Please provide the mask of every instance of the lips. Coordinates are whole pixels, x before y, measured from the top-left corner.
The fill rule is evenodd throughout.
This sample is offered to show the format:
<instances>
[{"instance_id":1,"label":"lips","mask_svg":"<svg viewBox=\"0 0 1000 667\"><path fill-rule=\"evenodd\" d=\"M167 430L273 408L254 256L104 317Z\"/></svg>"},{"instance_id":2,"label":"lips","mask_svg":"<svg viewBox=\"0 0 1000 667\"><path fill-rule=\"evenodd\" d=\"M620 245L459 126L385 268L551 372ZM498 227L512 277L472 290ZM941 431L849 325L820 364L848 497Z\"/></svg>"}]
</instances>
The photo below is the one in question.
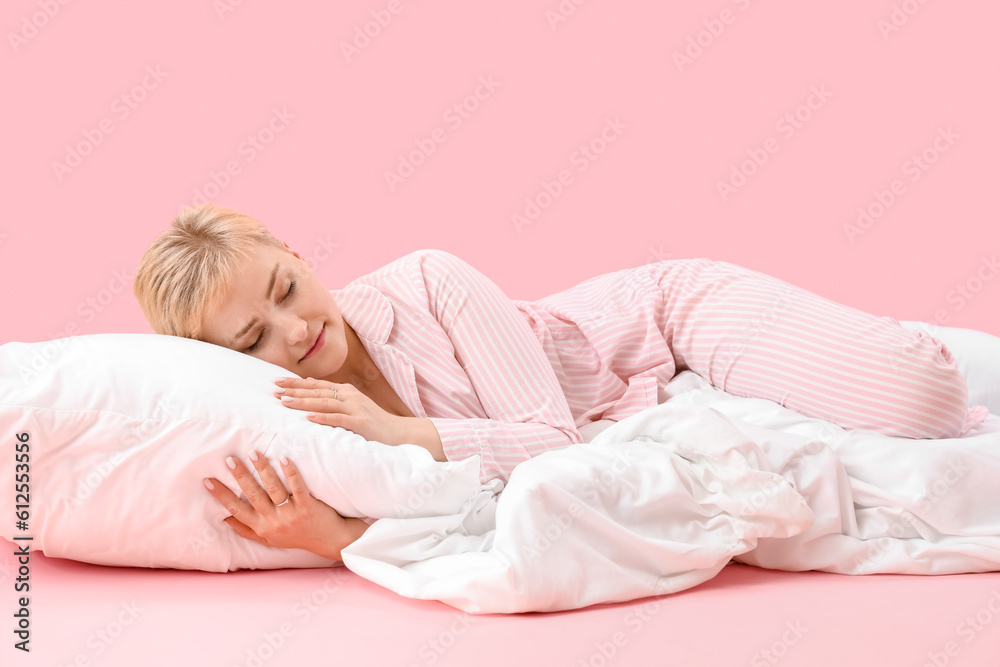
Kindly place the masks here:
<instances>
[{"instance_id":1,"label":"lips","mask_svg":"<svg viewBox=\"0 0 1000 667\"><path fill-rule=\"evenodd\" d=\"M320 330L314 343L300 361L303 361L315 355L323 346L325 342L325 325Z\"/></svg>"}]
</instances>

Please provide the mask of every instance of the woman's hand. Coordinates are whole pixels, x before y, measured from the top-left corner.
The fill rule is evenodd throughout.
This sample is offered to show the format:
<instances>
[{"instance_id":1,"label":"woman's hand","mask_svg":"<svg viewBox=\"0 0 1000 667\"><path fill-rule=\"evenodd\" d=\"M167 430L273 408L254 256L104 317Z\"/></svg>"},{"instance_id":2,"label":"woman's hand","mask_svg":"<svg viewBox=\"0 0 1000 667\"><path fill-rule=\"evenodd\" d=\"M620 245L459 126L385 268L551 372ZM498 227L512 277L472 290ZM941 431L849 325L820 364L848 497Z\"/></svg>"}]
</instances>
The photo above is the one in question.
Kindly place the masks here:
<instances>
[{"instance_id":1,"label":"woman's hand","mask_svg":"<svg viewBox=\"0 0 1000 667\"><path fill-rule=\"evenodd\" d=\"M293 378L287 377L274 380L278 387L275 393L287 407L312 412L306 417L312 422L325 425L343 427L369 440L391 445L406 444L408 433L408 418L389 413L350 383L337 384L313 378Z\"/></svg>"},{"instance_id":2,"label":"woman's hand","mask_svg":"<svg viewBox=\"0 0 1000 667\"><path fill-rule=\"evenodd\" d=\"M290 487L287 491L267 459L254 450L249 454L264 486L262 490L245 465L233 457L227 458L226 462L247 500L242 500L215 478L205 478L204 482L211 495L232 514L224 520L240 536L275 548L300 548L335 561L341 561L341 550L359 538L369 526L358 518L344 518L333 508L311 495L295 465L283 456L281 460L282 468Z\"/></svg>"}]
</instances>

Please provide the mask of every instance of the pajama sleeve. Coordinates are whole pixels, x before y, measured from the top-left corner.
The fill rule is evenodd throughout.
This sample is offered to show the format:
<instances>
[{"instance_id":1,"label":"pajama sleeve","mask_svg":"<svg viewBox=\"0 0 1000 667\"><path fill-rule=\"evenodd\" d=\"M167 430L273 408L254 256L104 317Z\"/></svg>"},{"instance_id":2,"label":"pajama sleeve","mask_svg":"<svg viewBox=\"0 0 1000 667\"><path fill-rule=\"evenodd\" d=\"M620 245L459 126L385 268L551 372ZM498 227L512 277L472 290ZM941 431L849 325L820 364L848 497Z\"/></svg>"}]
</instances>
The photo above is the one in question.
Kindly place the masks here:
<instances>
[{"instance_id":1,"label":"pajama sleeve","mask_svg":"<svg viewBox=\"0 0 1000 667\"><path fill-rule=\"evenodd\" d=\"M448 460L460 460L476 454L482 456L481 481L498 477L506 482L516 464L547 451L584 441L576 427L566 398L542 347L518 309L496 284L461 259L442 250L430 250L421 256L421 268L430 311L452 342L456 359L465 371L488 418L457 419L451 418L430 418L439 433Z\"/></svg>"}]
</instances>

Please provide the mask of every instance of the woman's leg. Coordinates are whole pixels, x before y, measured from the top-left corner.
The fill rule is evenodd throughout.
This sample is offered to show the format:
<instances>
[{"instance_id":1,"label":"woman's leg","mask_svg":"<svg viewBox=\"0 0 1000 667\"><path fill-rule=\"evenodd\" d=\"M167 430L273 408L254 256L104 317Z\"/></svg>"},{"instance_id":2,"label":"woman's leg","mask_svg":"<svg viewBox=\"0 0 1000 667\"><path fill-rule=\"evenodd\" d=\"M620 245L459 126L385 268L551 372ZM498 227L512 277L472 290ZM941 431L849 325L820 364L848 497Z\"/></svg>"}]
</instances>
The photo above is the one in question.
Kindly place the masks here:
<instances>
[{"instance_id":1,"label":"woman's leg","mask_svg":"<svg viewBox=\"0 0 1000 667\"><path fill-rule=\"evenodd\" d=\"M679 370L691 369L717 387L735 395L770 399L808 416L826 419L847 428L871 429L886 435L916 438L956 437L984 418L981 411L969 412L967 384L947 346L928 334L904 329L894 318L878 317L834 302L770 276L726 262L703 259L670 260L645 266L664 297L658 322Z\"/></svg>"}]
</instances>

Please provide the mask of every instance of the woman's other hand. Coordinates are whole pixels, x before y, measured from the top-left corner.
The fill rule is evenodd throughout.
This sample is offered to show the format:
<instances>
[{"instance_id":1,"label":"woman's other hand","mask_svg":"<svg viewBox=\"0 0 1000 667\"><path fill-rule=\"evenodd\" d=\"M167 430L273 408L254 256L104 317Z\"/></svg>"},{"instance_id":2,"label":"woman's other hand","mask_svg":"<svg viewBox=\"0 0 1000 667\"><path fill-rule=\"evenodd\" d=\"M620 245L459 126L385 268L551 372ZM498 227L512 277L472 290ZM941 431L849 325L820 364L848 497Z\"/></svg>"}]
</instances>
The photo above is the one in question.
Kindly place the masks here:
<instances>
[{"instance_id":1,"label":"woman's other hand","mask_svg":"<svg viewBox=\"0 0 1000 667\"><path fill-rule=\"evenodd\" d=\"M316 413L307 416L312 422L332 426L339 426L358 434L366 439L392 445L403 444L405 435L405 417L389 413L350 383L337 384L313 378L275 378L276 387L275 394L287 407Z\"/></svg>"},{"instance_id":2,"label":"woman's other hand","mask_svg":"<svg viewBox=\"0 0 1000 667\"><path fill-rule=\"evenodd\" d=\"M275 393L286 407L310 412L306 417L314 423L345 428L368 440L394 446L402 444L414 444L427 449L436 461L447 461L438 432L429 418L405 417L389 413L350 383L337 384L313 378L295 378L287 377L274 379L278 388Z\"/></svg>"},{"instance_id":3,"label":"woman's other hand","mask_svg":"<svg viewBox=\"0 0 1000 667\"><path fill-rule=\"evenodd\" d=\"M240 536L275 548L300 548L335 561L341 561L341 550L359 538L369 525L358 518L344 518L333 508L311 495L295 465L284 456L280 461L290 488L286 489L266 458L253 449L249 455L264 486L263 490L246 466L234 457L229 457L226 461L246 500L241 499L215 478L207 478L203 480L210 494L232 514L224 520Z\"/></svg>"}]
</instances>

